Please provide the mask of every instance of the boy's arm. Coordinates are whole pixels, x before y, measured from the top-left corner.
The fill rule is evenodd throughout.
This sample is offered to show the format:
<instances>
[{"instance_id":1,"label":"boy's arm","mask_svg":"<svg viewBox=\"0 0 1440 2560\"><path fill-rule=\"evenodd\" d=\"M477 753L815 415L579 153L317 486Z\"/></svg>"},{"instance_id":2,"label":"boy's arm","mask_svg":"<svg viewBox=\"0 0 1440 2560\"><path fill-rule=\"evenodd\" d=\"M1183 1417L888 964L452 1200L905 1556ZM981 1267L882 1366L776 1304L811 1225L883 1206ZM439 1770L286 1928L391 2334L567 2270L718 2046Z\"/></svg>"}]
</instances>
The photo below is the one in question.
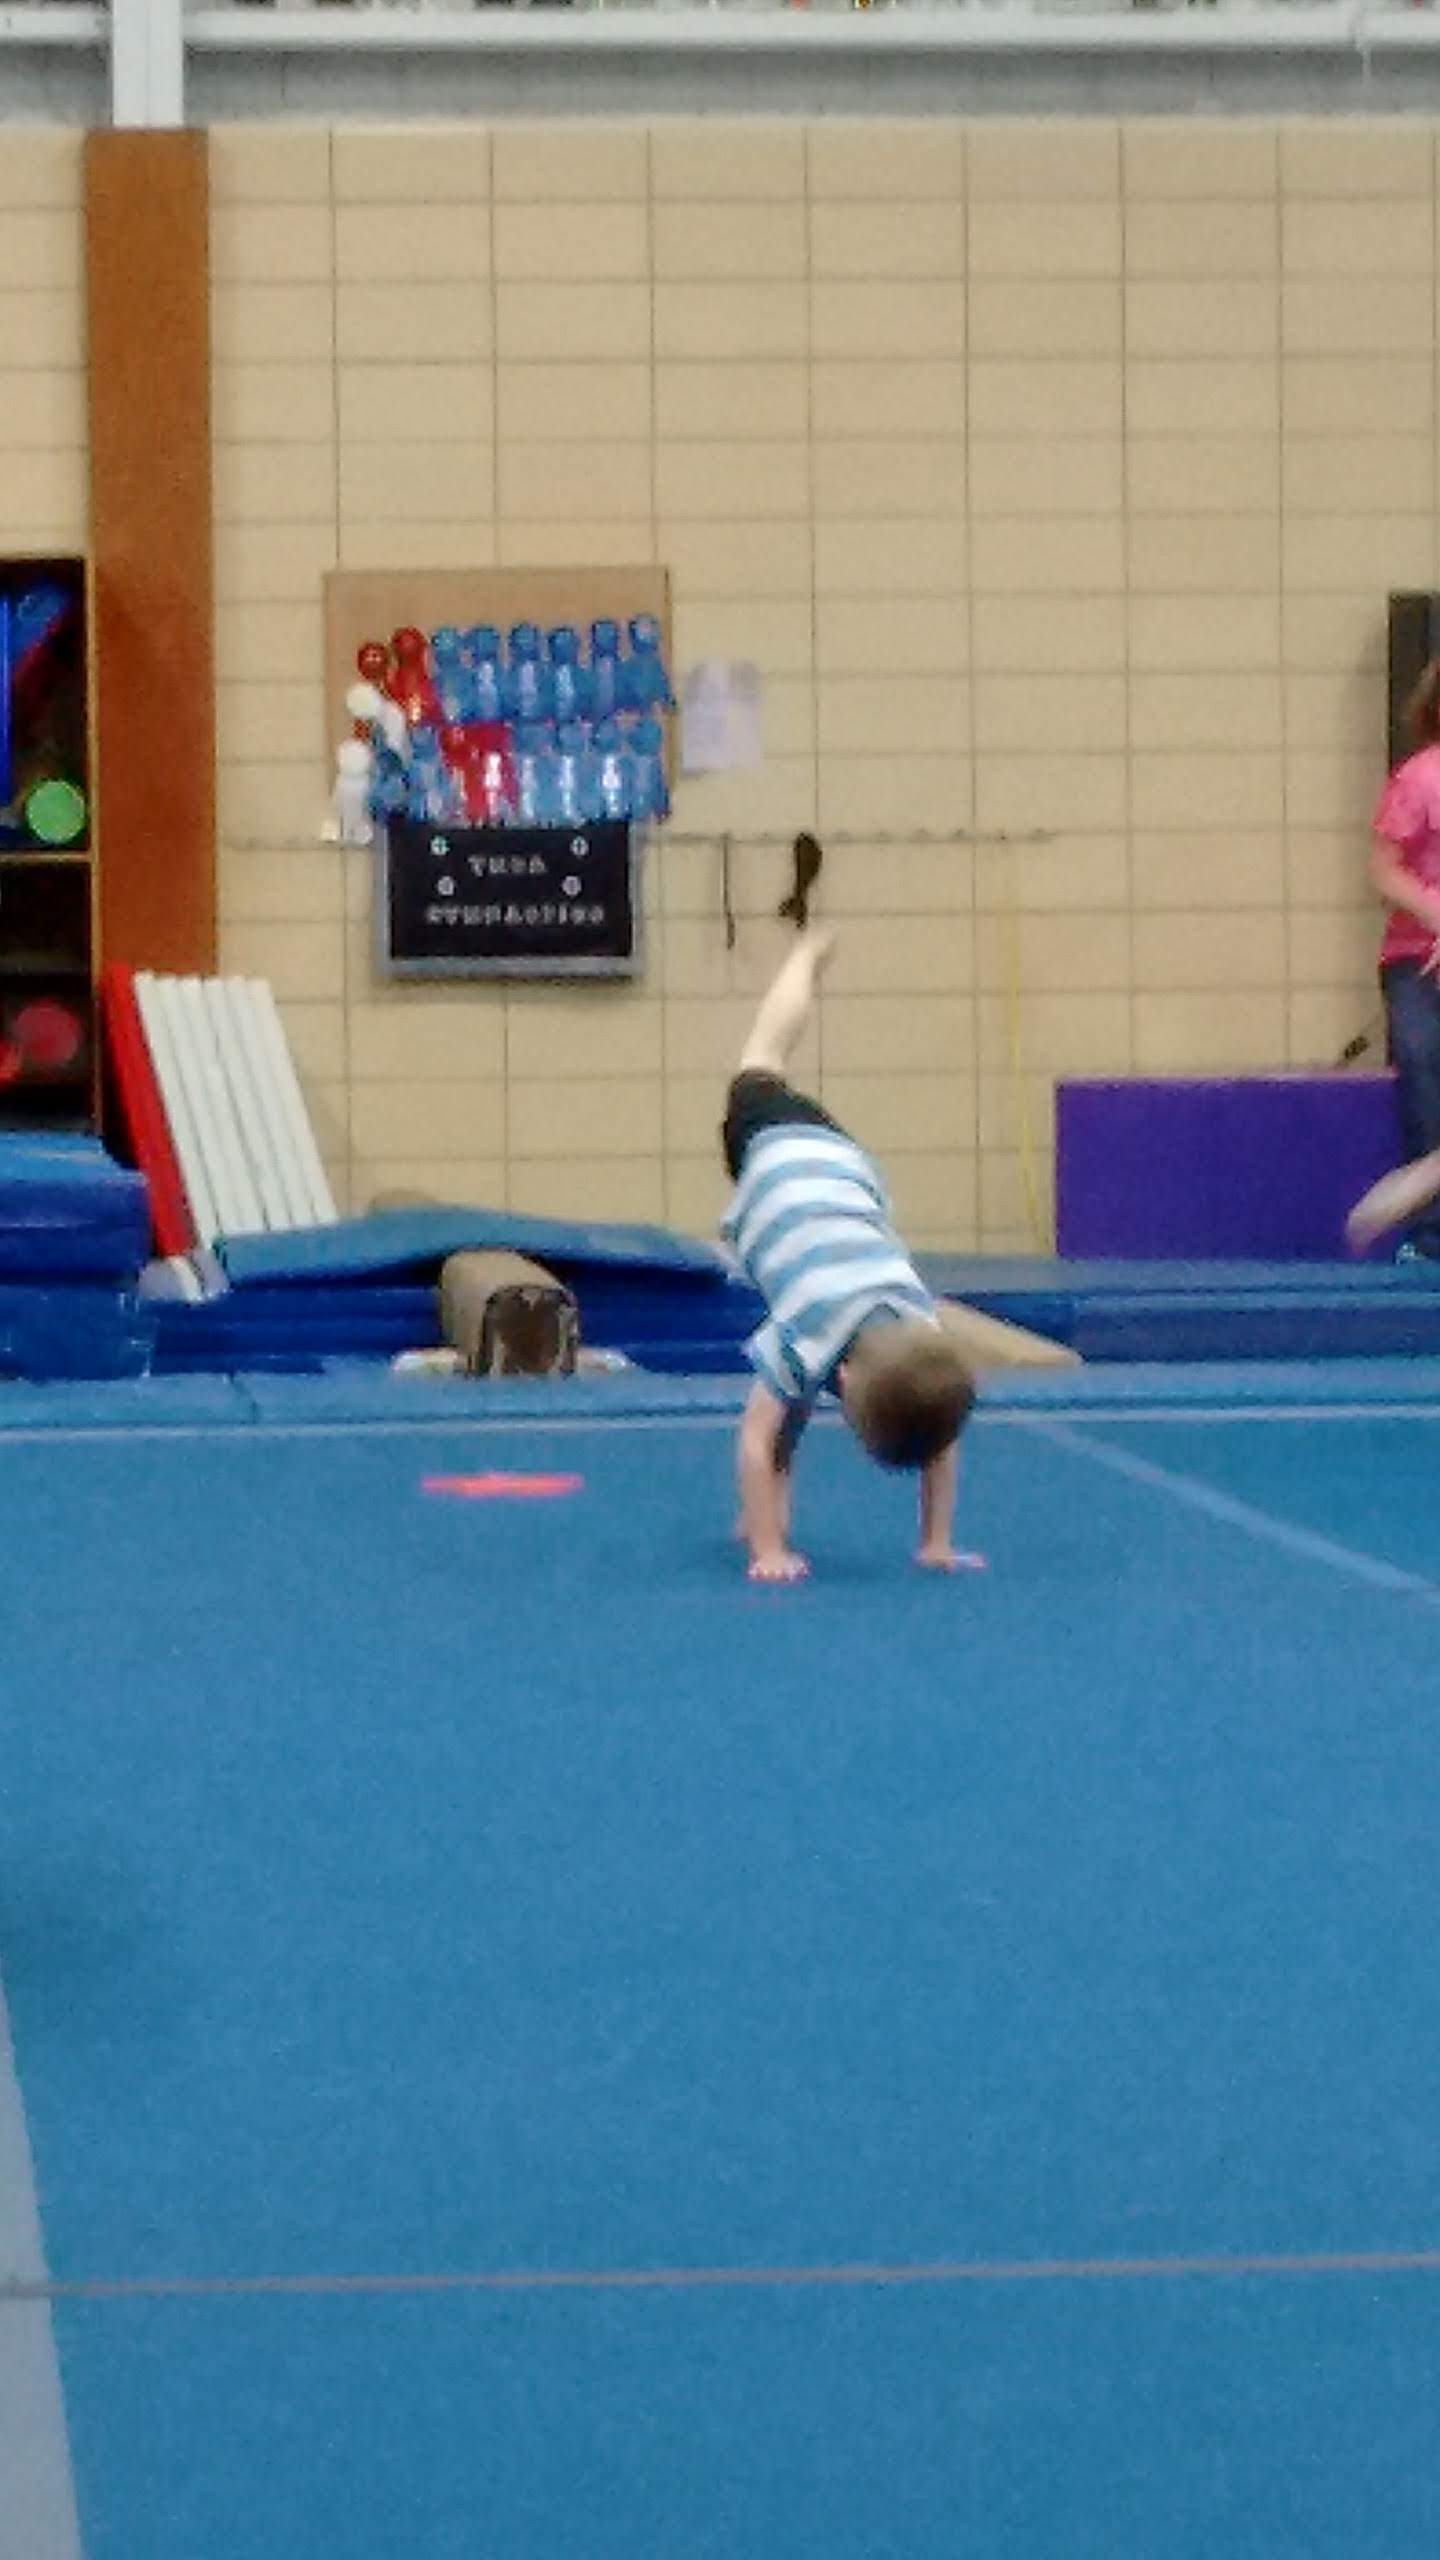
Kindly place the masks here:
<instances>
[{"instance_id":1,"label":"boy's arm","mask_svg":"<svg viewBox=\"0 0 1440 2560\"><path fill-rule=\"evenodd\" d=\"M953 1544L953 1526L958 1487L958 1444L954 1443L923 1469L920 1481L920 1542L915 1560L924 1566L942 1570L954 1570L961 1560Z\"/></svg>"},{"instance_id":2,"label":"boy's arm","mask_svg":"<svg viewBox=\"0 0 1440 2560\"><path fill-rule=\"evenodd\" d=\"M807 1569L804 1559L791 1551L788 1544L790 1500L790 1461L803 1421L759 1380L753 1384L741 1423L738 1454L742 1533L750 1547L752 1579L790 1582L802 1578Z\"/></svg>"}]
</instances>

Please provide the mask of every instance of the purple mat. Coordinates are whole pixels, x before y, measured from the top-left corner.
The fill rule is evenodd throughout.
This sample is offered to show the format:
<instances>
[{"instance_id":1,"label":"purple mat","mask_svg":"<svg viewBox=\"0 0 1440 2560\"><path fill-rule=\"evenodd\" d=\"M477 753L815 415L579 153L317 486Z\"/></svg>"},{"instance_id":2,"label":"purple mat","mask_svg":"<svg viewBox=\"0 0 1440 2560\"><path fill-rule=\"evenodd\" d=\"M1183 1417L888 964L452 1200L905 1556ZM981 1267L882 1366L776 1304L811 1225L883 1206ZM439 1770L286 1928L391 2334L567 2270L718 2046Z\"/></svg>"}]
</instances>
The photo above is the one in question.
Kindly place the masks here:
<instances>
[{"instance_id":1,"label":"purple mat","mask_svg":"<svg viewBox=\"0 0 1440 2560\"><path fill-rule=\"evenodd\" d=\"M1057 1249L1064 1258L1328 1260L1344 1253L1344 1221L1351 1206L1400 1156L1392 1081L1388 1075L1334 1072L1231 1078L1187 1078L1066 1081L1057 1088Z\"/></svg>"}]
</instances>

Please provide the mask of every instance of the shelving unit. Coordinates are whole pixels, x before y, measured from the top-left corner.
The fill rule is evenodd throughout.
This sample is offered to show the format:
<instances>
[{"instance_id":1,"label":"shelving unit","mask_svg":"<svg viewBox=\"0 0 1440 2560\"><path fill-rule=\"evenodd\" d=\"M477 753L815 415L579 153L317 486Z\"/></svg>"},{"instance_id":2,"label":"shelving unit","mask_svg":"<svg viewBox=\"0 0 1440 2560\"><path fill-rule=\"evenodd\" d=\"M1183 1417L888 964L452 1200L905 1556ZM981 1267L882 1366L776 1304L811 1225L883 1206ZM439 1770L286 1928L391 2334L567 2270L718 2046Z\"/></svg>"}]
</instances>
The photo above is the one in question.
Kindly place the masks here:
<instances>
[{"instance_id":1,"label":"shelving unit","mask_svg":"<svg viewBox=\"0 0 1440 2560\"><path fill-rule=\"evenodd\" d=\"M98 1121L98 1075L95 1003L95 840L90 781L92 710L87 564L76 557L0 556L0 1129L91 1130Z\"/></svg>"}]
</instances>

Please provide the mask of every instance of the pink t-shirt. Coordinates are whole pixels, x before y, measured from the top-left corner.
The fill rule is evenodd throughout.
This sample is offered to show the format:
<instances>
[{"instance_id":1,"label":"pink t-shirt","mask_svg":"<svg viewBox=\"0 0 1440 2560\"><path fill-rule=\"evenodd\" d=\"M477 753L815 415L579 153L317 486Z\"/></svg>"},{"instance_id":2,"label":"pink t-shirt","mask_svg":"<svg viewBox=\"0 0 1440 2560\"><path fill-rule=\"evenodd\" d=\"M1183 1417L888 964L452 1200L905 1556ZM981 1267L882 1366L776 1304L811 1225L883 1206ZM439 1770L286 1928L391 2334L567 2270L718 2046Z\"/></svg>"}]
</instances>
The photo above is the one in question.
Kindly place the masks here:
<instances>
[{"instance_id":1,"label":"pink t-shirt","mask_svg":"<svg viewBox=\"0 0 1440 2560\"><path fill-rule=\"evenodd\" d=\"M1440 745L1427 746L1395 768L1379 798L1373 823L1374 832L1402 850L1405 868L1423 885L1440 893ZM1403 910L1390 909L1381 952L1382 961L1428 957L1436 940L1434 932Z\"/></svg>"}]
</instances>

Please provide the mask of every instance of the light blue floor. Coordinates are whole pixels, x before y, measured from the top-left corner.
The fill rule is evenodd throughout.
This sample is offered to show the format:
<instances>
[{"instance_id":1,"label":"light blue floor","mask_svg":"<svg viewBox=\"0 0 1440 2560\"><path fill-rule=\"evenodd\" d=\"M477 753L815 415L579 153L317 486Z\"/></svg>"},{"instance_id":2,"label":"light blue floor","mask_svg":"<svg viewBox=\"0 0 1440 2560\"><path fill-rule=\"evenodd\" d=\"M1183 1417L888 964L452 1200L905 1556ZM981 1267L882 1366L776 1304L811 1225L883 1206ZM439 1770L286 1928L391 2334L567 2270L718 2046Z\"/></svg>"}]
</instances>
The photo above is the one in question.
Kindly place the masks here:
<instances>
[{"instance_id":1,"label":"light blue floor","mask_svg":"<svg viewBox=\"0 0 1440 2560\"><path fill-rule=\"evenodd\" d=\"M816 1577L789 1594L749 1589L730 1549L728 1430L703 1415L634 1428L1 1439L0 1953L33 2145L87 2551L93 2560L887 2560L1434 2560L1440 2351L1440 1870L1436 1867L1440 1418L989 1419L970 1434L963 1529L991 1570L939 1584L907 1565L907 1489L873 1474L834 1428L806 1446L801 1501ZM494 1469L579 1472L579 1493L543 1502L438 1500L424 1478Z\"/></svg>"}]
</instances>

